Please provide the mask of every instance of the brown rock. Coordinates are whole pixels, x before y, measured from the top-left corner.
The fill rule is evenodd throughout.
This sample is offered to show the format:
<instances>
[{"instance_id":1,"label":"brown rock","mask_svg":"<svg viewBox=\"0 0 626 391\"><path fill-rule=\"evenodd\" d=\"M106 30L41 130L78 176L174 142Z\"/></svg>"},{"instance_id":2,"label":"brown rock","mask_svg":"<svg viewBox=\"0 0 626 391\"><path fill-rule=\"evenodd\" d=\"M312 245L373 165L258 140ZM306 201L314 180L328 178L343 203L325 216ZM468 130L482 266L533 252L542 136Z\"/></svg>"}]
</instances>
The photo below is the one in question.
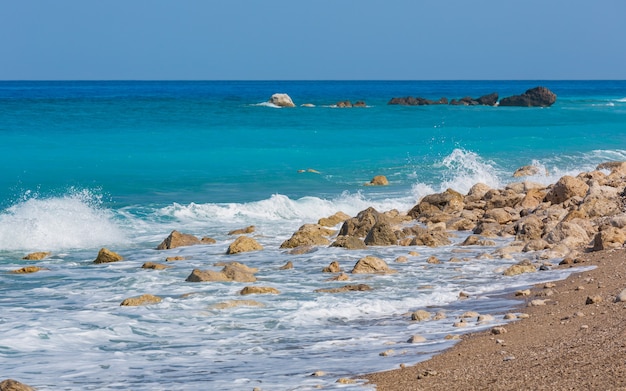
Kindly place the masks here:
<instances>
[{"instance_id":1,"label":"brown rock","mask_svg":"<svg viewBox=\"0 0 626 391\"><path fill-rule=\"evenodd\" d=\"M443 246L451 244L447 232L441 231L428 231L422 233L414 238L409 245L425 246L432 247L436 247Z\"/></svg>"},{"instance_id":2,"label":"brown rock","mask_svg":"<svg viewBox=\"0 0 626 391\"><path fill-rule=\"evenodd\" d=\"M432 316L433 315L429 312L424 310L417 310L411 314L411 320L417 321L421 321L430 320Z\"/></svg>"},{"instance_id":3,"label":"brown rock","mask_svg":"<svg viewBox=\"0 0 626 391\"><path fill-rule=\"evenodd\" d=\"M365 284L358 284L354 285L346 285L342 287L334 288L324 288L315 290L315 292L324 293L342 293L352 291L368 291L372 289L371 287Z\"/></svg>"},{"instance_id":4,"label":"brown rock","mask_svg":"<svg viewBox=\"0 0 626 391\"><path fill-rule=\"evenodd\" d=\"M28 274L37 272L43 270L43 268L35 266L28 266L18 269L12 271L12 273L17 274Z\"/></svg>"},{"instance_id":5,"label":"brown rock","mask_svg":"<svg viewBox=\"0 0 626 391\"><path fill-rule=\"evenodd\" d=\"M217 241L214 239L210 237L205 237L207 236L200 238L200 243L206 245L211 244L215 244Z\"/></svg>"},{"instance_id":6,"label":"brown rock","mask_svg":"<svg viewBox=\"0 0 626 391\"><path fill-rule=\"evenodd\" d=\"M535 239L540 239L542 236L544 228L544 224L542 220L535 215L529 215L519 220L515 225L515 230L516 234L515 239L521 241L527 241Z\"/></svg>"},{"instance_id":7,"label":"brown rock","mask_svg":"<svg viewBox=\"0 0 626 391\"><path fill-rule=\"evenodd\" d=\"M539 86L528 90L524 94L507 97L500 99L499 106L540 107L546 107L550 106L556 102L556 95L546 87Z\"/></svg>"},{"instance_id":8,"label":"brown rock","mask_svg":"<svg viewBox=\"0 0 626 391\"><path fill-rule=\"evenodd\" d=\"M121 306L137 306L153 304L159 303L163 300L160 297L149 294L145 294L138 297L128 298L122 301Z\"/></svg>"},{"instance_id":9,"label":"brown rock","mask_svg":"<svg viewBox=\"0 0 626 391\"><path fill-rule=\"evenodd\" d=\"M226 254L235 254L245 252L256 251L263 250L263 246L258 243L255 239L245 236L240 236L232 243L230 245L227 250Z\"/></svg>"},{"instance_id":10,"label":"brown rock","mask_svg":"<svg viewBox=\"0 0 626 391\"><path fill-rule=\"evenodd\" d=\"M42 260L50 256L52 252L35 252L27 255L22 258L24 260L28 260L37 261Z\"/></svg>"},{"instance_id":11,"label":"brown rock","mask_svg":"<svg viewBox=\"0 0 626 391\"><path fill-rule=\"evenodd\" d=\"M346 236L365 237L374 225L378 222L387 222L387 217L383 214L370 207L358 213L357 216L346 220L339 231L339 235Z\"/></svg>"},{"instance_id":12,"label":"brown rock","mask_svg":"<svg viewBox=\"0 0 626 391\"><path fill-rule=\"evenodd\" d=\"M527 273L536 272L536 267L526 260L524 260L517 264L511 266L505 270L503 274L506 276L512 276L524 273Z\"/></svg>"},{"instance_id":13,"label":"brown rock","mask_svg":"<svg viewBox=\"0 0 626 391\"><path fill-rule=\"evenodd\" d=\"M351 273L355 274L366 273L392 273L396 271L390 269L386 263L382 259L372 256L367 256L360 259L355 265L351 272Z\"/></svg>"},{"instance_id":14,"label":"brown rock","mask_svg":"<svg viewBox=\"0 0 626 391\"><path fill-rule=\"evenodd\" d=\"M389 183L387 179L384 175L377 175L368 183L365 185L372 186L387 186Z\"/></svg>"},{"instance_id":15,"label":"brown rock","mask_svg":"<svg viewBox=\"0 0 626 391\"><path fill-rule=\"evenodd\" d=\"M394 231L390 225L384 222L377 222L370 230L365 238L364 243L369 246L378 246L397 245L398 240Z\"/></svg>"},{"instance_id":16,"label":"brown rock","mask_svg":"<svg viewBox=\"0 0 626 391\"><path fill-rule=\"evenodd\" d=\"M330 263L328 267L325 267L322 271L322 272L333 273L337 273L341 272L341 269L339 263L336 261L334 261Z\"/></svg>"},{"instance_id":17,"label":"brown rock","mask_svg":"<svg viewBox=\"0 0 626 391\"><path fill-rule=\"evenodd\" d=\"M426 262L429 264L439 264L442 262L435 256L429 256Z\"/></svg>"},{"instance_id":18,"label":"brown rock","mask_svg":"<svg viewBox=\"0 0 626 391\"><path fill-rule=\"evenodd\" d=\"M416 218L423 214L427 215L440 212L450 213L459 212L464 208L464 197L459 193L451 189L447 189L445 192L426 196L414 207L407 214L413 218Z\"/></svg>"},{"instance_id":19,"label":"brown rock","mask_svg":"<svg viewBox=\"0 0 626 391\"><path fill-rule=\"evenodd\" d=\"M157 250L171 249L177 247L194 245L201 244L201 242L198 238L193 235L188 234L184 234L174 230L170 234L162 243L157 246Z\"/></svg>"},{"instance_id":20,"label":"brown rock","mask_svg":"<svg viewBox=\"0 0 626 391\"><path fill-rule=\"evenodd\" d=\"M536 166L531 165L527 165L519 168L513 173L513 177L518 177L531 176L536 175L540 173L540 168Z\"/></svg>"},{"instance_id":21,"label":"brown rock","mask_svg":"<svg viewBox=\"0 0 626 391\"><path fill-rule=\"evenodd\" d=\"M169 268L169 266L164 265L156 263L150 262L145 262L142 266L142 268L146 269L161 270Z\"/></svg>"},{"instance_id":22,"label":"brown rock","mask_svg":"<svg viewBox=\"0 0 626 391\"><path fill-rule=\"evenodd\" d=\"M236 229L229 232L228 231L228 235L240 235L254 233L256 228L254 227L256 226L252 225L241 229Z\"/></svg>"},{"instance_id":23,"label":"brown rock","mask_svg":"<svg viewBox=\"0 0 626 391\"><path fill-rule=\"evenodd\" d=\"M366 249L367 247L363 241L363 240L353 236L338 236L334 242L329 246L334 247L342 247L350 250L361 249Z\"/></svg>"},{"instance_id":24,"label":"brown rock","mask_svg":"<svg viewBox=\"0 0 626 391\"><path fill-rule=\"evenodd\" d=\"M351 217L350 216L340 211L331 216L324 218L319 219L318 224L325 227L333 227L342 222L343 222Z\"/></svg>"},{"instance_id":25,"label":"brown rock","mask_svg":"<svg viewBox=\"0 0 626 391\"><path fill-rule=\"evenodd\" d=\"M212 309L217 309L219 310L238 307L242 306L253 307L264 307L264 304L254 300L229 300L229 301L217 303L208 307Z\"/></svg>"},{"instance_id":26,"label":"brown rock","mask_svg":"<svg viewBox=\"0 0 626 391\"><path fill-rule=\"evenodd\" d=\"M97 258L92 262L95 264L107 263L116 262L123 260L123 257L116 253L105 248L102 248L99 252Z\"/></svg>"},{"instance_id":27,"label":"brown rock","mask_svg":"<svg viewBox=\"0 0 626 391\"><path fill-rule=\"evenodd\" d=\"M35 391L35 389L27 385L15 380L11 379L6 379L1 382L0 383L0 391Z\"/></svg>"},{"instance_id":28,"label":"brown rock","mask_svg":"<svg viewBox=\"0 0 626 391\"><path fill-rule=\"evenodd\" d=\"M603 301L602 297L599 295L595 295L593 296L588 296L586 300L585 304L589 305L591 304L595 304L599 303Z\"/></svg>"},{"instance_id":29,"label":"brown rock","mask_svg":"<svg viewBox=\"0 0 626 391\"><path fill-rule=\"evenodd\" d=\"M240 292L241 295L258 294L278 294L280 293L276 288L263 286L248 286L243 288Z\"/></svg>"},{"instance_id":30,"label":"brown rock","mask_svg":"<svg viewBox=\"0 0 626 391\"><path fill-rule=\"evenodd\" d=\"M288 261L287 263L279 268L281 270L287 270L295 268L292 262L293 261Z\"/></svg>"},{"instance_id":31,"label":"brown rock","mask_svg":"<svg viewBox=\"0 0 626 391\"><path fill-rule=\"evenodd\" d=\"M546 200L554 204L559 204L575 196L584 197L589 189L589 187L586 183L579 179L566 175L559 179L559 180L548 193L546 196Z\"/></svg>"},{"instance_id":32,"label":"brown rock","mask_svg":"<svg viewBox=\"0 0 626 391\"><path fill-rule=\"evenodd\" d=\"M412 335L407 341L407 343L421 343L426 342L426 338L422 336L418 335Z\"/></svg>"},{"instance_id":33,"label":"brown rock","mask_svg":"<svg viewBox=\"0 0 626 391\"><path fill-rule=\"evenodd\" d=\"M245 268L239 266L230 264L232 265L227 265L219 272L209 270L203 271L195 268L186 280L188 282L232 282L230 281L239 282L256 282L256 277Z\"/></svg>"},{"instance_id":34,"label":"brown rock","mask_svg":"<svg viewBox=\"0 0 626 391\"><path fill-rule=\"evenodd\" d=\"M294 248L302 246L308 246L327 245L331 242L325 237L331 235L335 232L318 224L305 224L298 229L292 236L292 237L281 244L280 248Z\"/></svg>"},{"instance_id":35,"label":"brown rock","mask_svg":"<svg viewBox=\"0 0 626 391\"><path fill-rule=\"evenodd\" d=\"M484 219L491 219L500 224L505 224L513 220L513 218L511 214L507 212L504 208L496 208L487 210L484 216Z\"/></svg>"},{"instance_id":36,"label":"brown rock","mask_svg":"<svg viewBox=\"0 0 626 391\"><path fill-rule=\"evenodd\" d=\"M626 241L626 233L622 230L615 227L609 227L601 231L596 234L593 241L593 246L592 250L597 251L609 249L614 248L618 248L622 247Z\"/></svg>"},{"instance_id":37,"label":"brown rock","mask_svg":"<svg viewBox=\"0 0 626 391\"><path fill-rule=\"evenodd\" d=\"M519 206L525 209L532 209L536 208L541 204L547 193L541 189L529 189L526 193L523 199L520 201Z\"/></svg>"}]
</instances>

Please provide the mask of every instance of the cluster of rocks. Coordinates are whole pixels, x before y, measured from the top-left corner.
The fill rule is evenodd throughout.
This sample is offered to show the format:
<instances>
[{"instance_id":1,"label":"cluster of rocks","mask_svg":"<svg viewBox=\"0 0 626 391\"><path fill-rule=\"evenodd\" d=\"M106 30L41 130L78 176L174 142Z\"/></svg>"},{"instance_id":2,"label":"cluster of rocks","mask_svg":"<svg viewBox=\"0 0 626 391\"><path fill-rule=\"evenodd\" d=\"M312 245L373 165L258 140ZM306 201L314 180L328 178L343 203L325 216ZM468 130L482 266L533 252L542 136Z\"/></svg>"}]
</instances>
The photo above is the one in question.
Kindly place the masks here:
<instances>
[{"instance_id":1,"label":"cluster of rocks","mask_svg":"<svg viewBox=\"0 0 626 391\"><path fill-rule=\"evenodd\" d=\"M495 92L478 98L466 97L459 99L453 99L449 101L445 96L435 101L420 97L399 97L393 98L387 103L390 105L408 105L412 106L433 105L457 105L472 106L476 105L497 106L495 105L504 106L539 107L546 107L550 106L556 102L556 95L546 87L539 86L528 90L522 94L503 98L498 103L499 94Z\"/></svg>"},{"instance_id":2,"label":"cluster of rocks","mask_svg":"<svg viewBox=\"0 0 626 391\"><path fill-rule=\"evenodd\" d=\"M405 97L392 97L387 104L392 105L423 106L428 105L450 105L473 106L477 105L492 106L545 107L550 106L556 102L557 95L544 86L539 86L534 88L530 89L519 95L515 95L503 98L499 101L499 94L495 92L475 98L468 96L458 99L450 99L443 97L437 100L431 100L426 98L409 96ZM284 93L276 93L271 96L268 102L278 107L294 107L296 106L290 96ZM333 107L343 108L360 107L368 107L364 101L358 101L354 103L348 100L344 100L336 103ZM314 104L306 103L301 106L308 107L314 107Z\"/></svg>"}]
</instances>

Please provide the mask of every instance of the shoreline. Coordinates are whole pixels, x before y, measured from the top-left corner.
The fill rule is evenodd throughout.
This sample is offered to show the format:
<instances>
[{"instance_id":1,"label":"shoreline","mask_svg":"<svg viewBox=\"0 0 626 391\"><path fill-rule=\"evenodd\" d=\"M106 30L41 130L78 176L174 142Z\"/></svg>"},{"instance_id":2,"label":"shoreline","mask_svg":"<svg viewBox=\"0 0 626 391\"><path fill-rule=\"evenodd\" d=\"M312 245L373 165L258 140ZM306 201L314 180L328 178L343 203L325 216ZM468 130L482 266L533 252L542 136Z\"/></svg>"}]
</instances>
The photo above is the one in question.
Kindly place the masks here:
<instances>
[{"instance_id":1,"label":"shoreline","mask_svg":"<svg viewBox=\"0 0 626 391\"><path fill-rule=\"evenodd\" d=\"M505 333L495 335L491 329L462 335L459 343L427 360L403 368L357 376L358 379L365 379L379 391L442 390L460 389L469 390L500 390L504 389L553 390L585 389L590 390L626 390L626 321L626 303L615 298L626 289L626 248L583 253L580 257L580 266L597 266L592 270L572 273L567 279L534 286L517 310L530 316L504 325ZM544 305L528 305L532 300L545 300Z\"/></svg>"}]
</instances>

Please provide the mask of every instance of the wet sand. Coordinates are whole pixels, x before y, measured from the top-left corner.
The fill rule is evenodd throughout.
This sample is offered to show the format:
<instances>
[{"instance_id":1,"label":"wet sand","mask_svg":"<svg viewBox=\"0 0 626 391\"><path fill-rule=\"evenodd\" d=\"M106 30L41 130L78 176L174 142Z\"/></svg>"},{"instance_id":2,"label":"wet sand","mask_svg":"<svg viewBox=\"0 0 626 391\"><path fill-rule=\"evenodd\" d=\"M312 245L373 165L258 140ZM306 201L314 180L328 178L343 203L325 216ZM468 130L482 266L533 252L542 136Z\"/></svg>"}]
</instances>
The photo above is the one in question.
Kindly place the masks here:
<instances>
[{"instance_id":1,"label":"wet sand","mask_svg":"<svg viewBox=\"0 0 626 391\"><path fill-rule=\"evenodd\" d=\"M581 255L579 264L558 267L597 266L594 270L573 274L566 280L535 286L523 300L518 311L529 315L529 317L503 326L507 332L496 335L491 329L463 336L462 341L443 353L413 366L408 362L404 368L361 376L377 386L377 391L445 390L626 390L626 302L618 301L617 296L626 289L626 249L591 252ZM544 305L529 305L533 300L545 300Z\"/></svg>"}]
</instances>

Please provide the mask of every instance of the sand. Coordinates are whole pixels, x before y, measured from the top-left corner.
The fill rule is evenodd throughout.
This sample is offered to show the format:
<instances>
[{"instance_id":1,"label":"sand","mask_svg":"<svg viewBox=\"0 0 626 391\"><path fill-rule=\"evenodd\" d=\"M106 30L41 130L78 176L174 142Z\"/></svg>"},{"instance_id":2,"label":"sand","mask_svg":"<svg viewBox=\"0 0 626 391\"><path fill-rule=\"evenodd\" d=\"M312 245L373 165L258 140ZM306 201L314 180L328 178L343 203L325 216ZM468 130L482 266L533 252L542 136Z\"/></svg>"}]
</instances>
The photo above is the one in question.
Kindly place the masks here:
<instances>
[{"instance_id":1,"label":"sand","mask_svg":"<svg viewBox=\"0 0 626 391\"><path fill-rule=\"evenodd\" d=\"M566 280L535 286L530 295L523 298L517 311L528 314L529 318L504 325L507 333L496 335L491 330L465 335L460 342L450 349L426 361L395 370L360 376L375 384L378 391L449 390L626 390L626 303L616 299L626 288L626 248L586 253L580 257L581 263L564 267L596 265L594 270L573 274ZM545 305L528 306L532 300L546 300ZM593 297L602 301L588 304Z\"/></svg>"}]
</instances>

